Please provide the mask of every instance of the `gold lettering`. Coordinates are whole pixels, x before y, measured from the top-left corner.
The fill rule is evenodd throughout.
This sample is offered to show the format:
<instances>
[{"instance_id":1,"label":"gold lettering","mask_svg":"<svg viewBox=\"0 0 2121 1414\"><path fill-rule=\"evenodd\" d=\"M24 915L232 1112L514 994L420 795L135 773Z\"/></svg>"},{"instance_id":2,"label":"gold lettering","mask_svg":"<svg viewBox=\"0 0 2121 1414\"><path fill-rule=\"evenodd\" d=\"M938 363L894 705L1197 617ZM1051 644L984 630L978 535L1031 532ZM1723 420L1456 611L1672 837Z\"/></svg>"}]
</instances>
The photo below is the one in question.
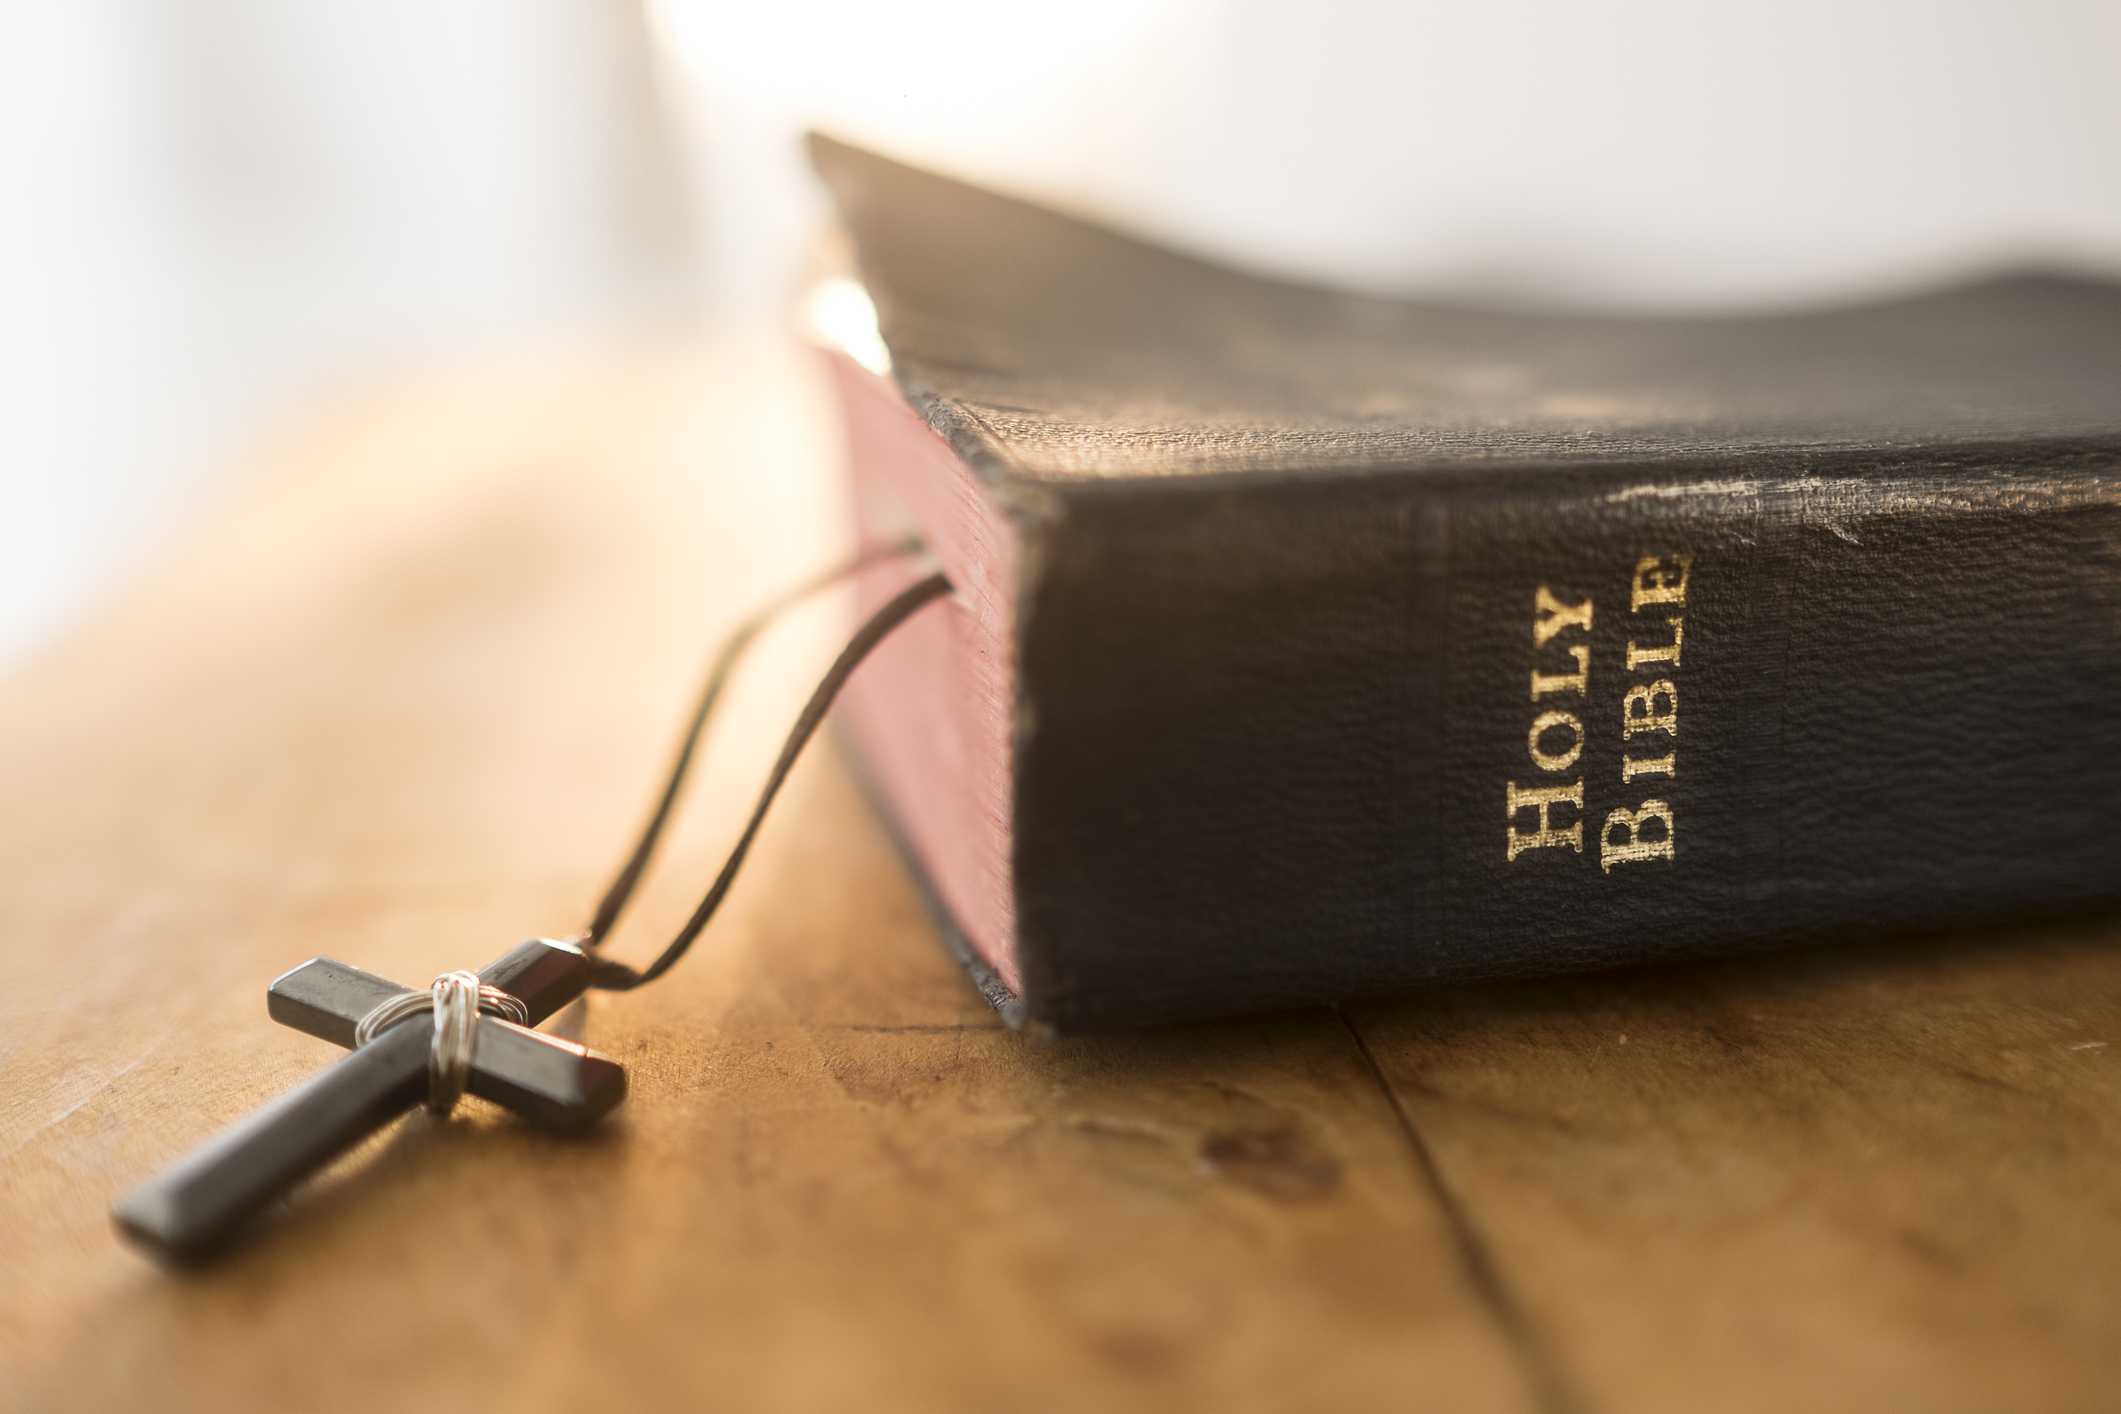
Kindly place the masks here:
<instances>
[{"instance_id":1,"label":"gold lettering","mask_svg":"<svg viewBox=\"0 0 2121 1414\"><path fill-rule=\"evenodd\" d=\"M1573 691L1579 695L1586 695L1590 649L1587 645L1572 646L1568 651L1577 668L1575 674L1544 674L1535 669L1531 672L1530 698L1535 702L1544 695L1562 691Z\"/></svg>"},{"instance_id":2,"label":"gold lettering","mask_svg":"<svg viewBox=\"0 0 2121 1414\"><path fill-rule=\"evenodd\" d=\"M1675 684L1670 679L1661 679L1648 685L1630 689L1623 701L1623 739L1630 739L1641 733L1660 730L1676 737L1677 697ZM1666 700L1667 710L1661 714L1654 711L1655 702L1660 697Z\"/></svg>"},{"instance_id":3,"label":"gold lettering","mask_svg":"<svg viewBox=\"0 0 2121 1414\"><path fill-rule=\"evenodd\" d=\"M1609 873L1614 864L1672 858L1674 841L1673 815L1670 805L1660 800L1648 800L1637 810L1617 809L1608 815L1600 833L1602 871ZM1645 838L1643 826L1653 821L1662 825L1660 836L1654 840ZM1625 832L1625 841L1616 845L1612 837L1617 829Z\"/></svg>"},{"instance_id":4,"label":"gold lettering","mask_svg":"<svg viewBox=\"0 0 2121 1414\"><path fill-rule=\"evenodd\" d=\"M1628 641L1626 663L1630 672L1647 663L1668 663L1675 667L1680 665L1683 640L1683 615L1673 617L1670 621L1674 638L1670 645L1641 648L1632 640Z\"/></svg>"},{"instance_id":5,"label":"gold lettering","mask_svg":"<svg viewBox=\"0 0 2121 1414\"><path fill-rule=\"evenodd\" d=\"M1554 597L1548 586L1541 584L1535 593L1534 647L1544 645L1566 627L1578 627L1588 632L1592 629L1594 607L1593 599L1587 598L1578 605L1564 605Z\"/></svg>"},{"instance_id":6,"label":"gold lettering","mask_svg":"<svg viewBox=\"0 0 2121 1414\"><path fill-rule=\"evenodd\" d=\"M1566 830L1550 828L1550 807L1563 803L1571 804L1580 812L1584 803L1581 778L1569 786L1521 790L1512 782L1506 784L1508 835L1508 859L1514 861L1521 852L1538 848L1567 846L1580 854L1582 849L1582 822L1580 818ZM1517 827L1517 815L1524 809L1536 809L1538 825L1536 832L1520 832Z\"/></svg>"},{"instance_id":7,"label":"gold lettering","mask_svg":"<svg viewBox=\"0 0 2121 1414\"><path fill-rule=\"evenodd\" d=\"M1584 735L1581 721L1571 713L1548 711L1535 718L1527 737L1528 750L1534 764L1544 770L1556 772L1566 770L1579 759L1584 745ZM1541 739L1548 730L1566 728L1573 737L1565 752L1550 754L1542 750Z\"/></svg>"},{"instance_id":8,"label":"gold lettering","mask_svg":"<svg viewBox=\"0 0 2121 1414\"><path fill-rule=\"evenodd\" d=\"M1631 612L1637 612L1645 604L1684 604L1692 557L1688 555L1673 555L1668 557L1651 556L1640 559L1635 567L1631 591ZM1676 580L1666 563L1667 559L1678 568Z\"/></svg>"},{"instance_id":9,"label":"gold lettering","mask_svg":"<svg viewBox=\"0 0 2121 1414\"><path fill-rule=\"evenodd\" d=\"M1654 759L1623 758L1622 781L1631 781L1639 775L1652 775L1675 776L1676 752Z\"/></svg>"}]
</instances>

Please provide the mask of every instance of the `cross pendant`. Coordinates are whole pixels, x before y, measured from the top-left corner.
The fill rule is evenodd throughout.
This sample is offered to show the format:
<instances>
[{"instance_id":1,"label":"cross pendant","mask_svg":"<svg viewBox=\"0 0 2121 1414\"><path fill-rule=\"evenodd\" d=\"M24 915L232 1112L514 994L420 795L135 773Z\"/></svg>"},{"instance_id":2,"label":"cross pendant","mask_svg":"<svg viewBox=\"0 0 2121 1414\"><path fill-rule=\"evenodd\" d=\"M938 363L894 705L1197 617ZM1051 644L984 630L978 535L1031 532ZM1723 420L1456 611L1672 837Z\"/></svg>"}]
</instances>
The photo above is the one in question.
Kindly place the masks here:
<instances>
[{"instance_id":1,"label":"cross pendant","mask_svg":"<svg viewBox=\"0 0 2121 1414\"><path fill-rule=\"evenodd\" d=\"M239 1122L118 1199L112 1212L122 1232L152 1250L180 1261L206 1255L290 1186L428 1097L437 1017L420 1010L357 1046L356 1028L380 1006L413 991L328 958L314 958L275 980L268 991L268 1011L274 1020L348 1048L352 1054ZM514 999L527 1015L523 1026L480 1011L463 1088L562 1134L585 1132L625 1097L626 1073L618 1063L566 1041L528 1029L584 994L592 966L583 952L563 943L532 939L481 970L477 981Z\"/></svg>"}]
</instances>

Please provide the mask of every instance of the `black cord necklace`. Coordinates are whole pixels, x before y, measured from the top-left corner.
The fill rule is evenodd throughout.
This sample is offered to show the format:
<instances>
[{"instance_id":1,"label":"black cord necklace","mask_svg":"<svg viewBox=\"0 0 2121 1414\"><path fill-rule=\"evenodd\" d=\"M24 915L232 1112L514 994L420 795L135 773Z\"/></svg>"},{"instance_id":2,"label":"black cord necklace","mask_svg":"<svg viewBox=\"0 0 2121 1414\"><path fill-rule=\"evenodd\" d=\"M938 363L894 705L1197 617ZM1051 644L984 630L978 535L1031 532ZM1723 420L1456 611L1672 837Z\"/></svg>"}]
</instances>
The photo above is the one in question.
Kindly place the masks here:
<instances>
[{"instance_id":1,"label":"black cord necklace","mask_svg":"<svg viewBox=\"0 0 2121 1414\"><path fill-rule=\"evenodd\" d=\"M656 805L634 848L603 896L586 931L568 940L531 939L480 970L443 973L426 989L407 988L326 957L313 959L276 979L267 990L272 1018L349 1048L349 1056L220 1133L113 1203L119 1230L165 1259L194 1260L222 1249L272 1200L357 1142L424 1101L431 1114L446 1116L466 1091L495 1102L540 1125L570 1134L590 1128L625 1098L627 1077L618 1062L532 1028L591 989L626 992L660 978L683 957L719 908L790 770L857 666L902 623L952 589L943 573L933 573L899 592L861 625L826 672L787 735L742 833L696 909L667 947L642 971L603 955L602 947L636 891L673 812L702 735L740 658L772 623L809 595L878 564L918 553L911 543L871 549L776 596L739 625L717 654Z\"/></svg>"},{"instance_id":2,"label":"black cord necklace","mask_svg":"<svg viewBox=\"0 0 2121 1414\"><path fill-rule=\"evenodd\" d=\"M735 665L756 637L786 610L815 591L880 562L914 552L910 545L868 552L775 598L738 628L717 657L658 804L628 860L605 893L586 932L575 941L592 957L591 989L626 992L659 978L681 959L718 908L742 864L760 826L789 771L854 670L882 640L917 611L952 589L940 571L906 588L871 616L846 644L793 724L743 831L705 896L675 937L645 970L637 971L598 952L630 900L656 848L690 766L699 737Z\"/></svg>"}]
</instances>

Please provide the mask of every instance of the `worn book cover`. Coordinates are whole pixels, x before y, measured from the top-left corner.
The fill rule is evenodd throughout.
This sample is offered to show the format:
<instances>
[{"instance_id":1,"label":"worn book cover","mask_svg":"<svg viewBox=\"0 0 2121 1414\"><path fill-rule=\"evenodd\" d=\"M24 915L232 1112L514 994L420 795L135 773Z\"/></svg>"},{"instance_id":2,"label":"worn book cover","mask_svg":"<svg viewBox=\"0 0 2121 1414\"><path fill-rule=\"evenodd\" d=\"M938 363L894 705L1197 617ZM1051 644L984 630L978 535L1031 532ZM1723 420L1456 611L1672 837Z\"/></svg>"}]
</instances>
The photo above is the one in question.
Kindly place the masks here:
<instances>
[{"instance_id":1,"label":"worn book cover","mask_svg":"<svg viewBox=\"0 0 2121 1414\"><path fill-rule=\"evenodd\" d=\"M2121 890L2121 503L2121 287L2060 277L2011 277L1869 306L1750 318L1567 316L1447 308L1306 288L1224 268L818 138L812 156L835 195L889 358L834 356L863 534L919 536L957 585L949 610L914 622L854 681L846 721L863 769L949 935L1006 1016L1035 1028L1091 1029L1404 991L1447 979L1554 972L2110 904Z\"/></svg>"}]
</instances>

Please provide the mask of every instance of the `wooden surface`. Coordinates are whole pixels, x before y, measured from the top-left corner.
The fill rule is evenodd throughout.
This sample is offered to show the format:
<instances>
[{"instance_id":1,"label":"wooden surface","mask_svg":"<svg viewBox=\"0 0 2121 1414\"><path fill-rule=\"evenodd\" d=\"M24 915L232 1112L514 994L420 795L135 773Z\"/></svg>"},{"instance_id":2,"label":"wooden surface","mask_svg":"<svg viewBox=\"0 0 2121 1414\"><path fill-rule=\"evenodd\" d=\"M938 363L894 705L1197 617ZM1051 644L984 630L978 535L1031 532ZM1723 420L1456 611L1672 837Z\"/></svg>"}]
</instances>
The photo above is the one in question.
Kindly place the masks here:
<instances>
[{"instance_id":1,"label":"wooden surface","mask_svg":"<svg viewBox=\"0 0 2121 1414\"><path fill-rule=\"evenodd\" d=\"M0 1407L11 1409L768 1409L2101 1410L2121 1402L2121 957L2115 929L2079 925L1442 994L1409 1002L1038 1047L1005 1033L947 959L829 741L800 767L724 917L669 979L573 1018L633 1073L623 1117L584 1143L550 1140L475 1102L447 1125L411 1118L303 1190L230 1260L190 1275L158 1271L111 1236L109 1196L338 1054L265 1018L265 983L315 953L412 982L578 925L644 806L709 645L765 589L832 554L831 441L804 369L764 345L735 344L440 380L339 408L275 447L118 607L0 691ZM617 949L639 960L691 905L837 627L829 604L775 639L745 681L666 864Z\"/></svg>"}]
</instances>

